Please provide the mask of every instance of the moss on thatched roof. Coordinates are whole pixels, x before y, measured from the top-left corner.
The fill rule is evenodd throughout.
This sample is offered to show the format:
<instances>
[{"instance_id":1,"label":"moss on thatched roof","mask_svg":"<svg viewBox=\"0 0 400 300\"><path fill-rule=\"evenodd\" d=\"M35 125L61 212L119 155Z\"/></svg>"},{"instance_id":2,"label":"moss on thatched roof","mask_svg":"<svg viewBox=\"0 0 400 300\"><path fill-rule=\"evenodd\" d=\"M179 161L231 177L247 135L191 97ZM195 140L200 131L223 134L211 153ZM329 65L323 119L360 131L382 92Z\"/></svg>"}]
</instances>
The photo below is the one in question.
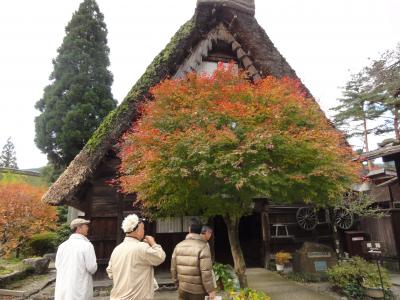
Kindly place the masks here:
<instances>
[{"instance_id":1,"label":"moss on thatched roof","mask_svg":"<svg viewBox=\"0 0 400 300\"><path fill-rule=\"evenodd\" d=\"M164 50L159 53L148 67L144 73L133 87L120 105L106 117L102 123L89 140L85 147L88 151L92 152L96 151L102 140L107 136L110 131L110 129L114 127L124 113L128 113L130 107L137 104L152 86L156 85L160 80L160 79L166 75L163 69L163 65L170 63L171 54L175 52L177 47L181 44L182 40L186 38L190 34L194 27L194 22L192 18L182 26L174 36Z\"/></svg>"}]
</instances>

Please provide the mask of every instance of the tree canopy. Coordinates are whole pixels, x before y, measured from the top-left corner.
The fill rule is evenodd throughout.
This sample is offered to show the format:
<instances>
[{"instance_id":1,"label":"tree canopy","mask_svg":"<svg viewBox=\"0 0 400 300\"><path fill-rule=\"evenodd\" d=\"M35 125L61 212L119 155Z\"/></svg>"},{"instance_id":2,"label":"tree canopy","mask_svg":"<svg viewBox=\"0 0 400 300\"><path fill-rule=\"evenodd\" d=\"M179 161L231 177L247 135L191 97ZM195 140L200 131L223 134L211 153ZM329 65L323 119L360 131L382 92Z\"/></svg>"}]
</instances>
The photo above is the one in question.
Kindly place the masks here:
<instances>
[{"instance_id":1,"label":"tree canopy","mask_svg":"<svg viewBox=\"0 0 400 300\"><path fill-rule=\"evenodd\" d=\"M66 34L62 44L58 50L58 55L53 61L54 69L50 76L51 83L44 90L43 96L36 104L36 108L42 113L35 119L36 133L35 142L39 149L48 154L49 160L57 166L66 166L82 148L106 115L116 107L116 102L113 98L111 91L111 86L113 79L111 72L107 69L109 65L109 48L107 44L107 30L104 18L95 0L84 0L66 27Z\"/></svg>"},{"instance_id":2,"label":"tree canopy","mask_svg":"<svg viewBox=\"0 0 400 300\"><path fill-rule=\"evenodd\" d=\"M143 106L143 116L124 137L121 145L122 175L120 179L124 192L137 192L139 201L151 212L158 214L186 214L201 213L205 215L223 215L227 213L240 216L248 209L253 198L262 196L278 203L304 202L322 206L334 203L353 182L356 166L348 161L352 151L344 145L342 135L331 126L315 102L306 97L299 81L287 78L279 79L268 77L255 85L236 75L231 69L225 70L220 67L212 77L191 74L183 80L167 80L151 90L155 100L148 102Z\"/></svg>"},{"instance_id":3,"label":"tree canopy","mask_svg":"<svg viewBox=\"0 0 400 300\"><path fill-rule=\"evenodd\" d=\"M332 109L336 113L334 117L334 123L347 133L348 137L357 136L364 136L366 131L371 133L371 129L367 128L367 121L368 121L378 118L383 113L374 101L374 96L371 92L372 86L366 69L360 72L351 76L351 80L347 82L343 90L343 98L338 99L340 104Z\"/></svg>"},{"instance_id":4,"label":"tree canopy","mask_svg":"<svg viewBox=\"0 0 400 300\"><path fill-rule=\"evenodd\" d=\"M11 137L9 137L6 143L3 147L2 151L0 155L0 167L10 168L14 169L18 169L16 155L15 147L11 140Z\"/></svg>"}]
</instances>

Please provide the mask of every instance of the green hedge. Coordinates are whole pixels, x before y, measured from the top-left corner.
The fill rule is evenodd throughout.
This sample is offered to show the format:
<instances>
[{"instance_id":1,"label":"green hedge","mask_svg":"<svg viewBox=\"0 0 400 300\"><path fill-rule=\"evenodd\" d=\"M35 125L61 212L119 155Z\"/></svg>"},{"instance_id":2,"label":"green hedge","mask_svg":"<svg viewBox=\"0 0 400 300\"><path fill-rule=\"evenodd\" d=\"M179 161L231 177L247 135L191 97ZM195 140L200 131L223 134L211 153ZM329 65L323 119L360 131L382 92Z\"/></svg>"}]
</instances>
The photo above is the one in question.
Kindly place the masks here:
<instances>
[{"instance_id":1,"label":"green hedge","mask_svg":"<svg viewBox=\"0 0 400 300\"><path fill-rule=\"evenodd\" d=\"M57 234L53 232L45 232L37 234L36 234L31 237L28 244L29 250L27 251L34 255L41 256L42 256L47 253L54 253L56 250L56 242Z\"/></svg>"}]
</instances>

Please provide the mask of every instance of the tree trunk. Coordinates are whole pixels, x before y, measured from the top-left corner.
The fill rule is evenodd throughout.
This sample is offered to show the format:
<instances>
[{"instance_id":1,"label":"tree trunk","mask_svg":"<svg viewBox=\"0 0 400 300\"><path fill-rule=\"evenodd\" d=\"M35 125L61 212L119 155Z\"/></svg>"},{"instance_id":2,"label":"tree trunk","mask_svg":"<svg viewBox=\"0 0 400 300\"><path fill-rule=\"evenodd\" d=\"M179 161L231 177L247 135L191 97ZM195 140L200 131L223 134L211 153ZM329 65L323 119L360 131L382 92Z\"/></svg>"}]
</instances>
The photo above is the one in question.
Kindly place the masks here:
<instances>
[{"instance_id":1,"label":"tree trunk","mask_svg":"<svg viewBox=\"0 0 400 300\"><path fill-rule=\"evenodd\" d=\"M335 249L337 256L338 259L342 259L344 257L342 249L340 242L339 232L338 231L336 226L333 221L332 224L334 226L332 226L334 242Z\"/></svg>"},{"instance_id":2,"label":"tree trunk","mask_svg":"<svg viewBox=\"0 0 400 300\"><path fill-rule=\"evenodd\" d=\"M227 227L228 235L230 243L232 256L233 257L235 274L237 274L241 288L244 288L248 286L246 273L246 267L244 258L240 244L239 237L239 225L240 217L232 217L228 215L224 217L224 221Z\"/></svg>"},{"instance_id":3,"label":"tree trunk","mask_svg":"<svg viewBox=\"0 0 400 300\"><path fill-rule=\"evenodd\" d=\"M366 152L369 152L368 135L367 125L367 121L365 117L364 117L363 121L364 133L364 140L365 148ZM372 169L372 161L370 160L367 161L368 166L368 170L371 171Z\"/></svg>"},{"instance_id":4,"label":"tree trunk","mask_svg":"<svg viewBox=\"0 0 400 300\"><path fill-rule=\"evenodd\" d=\"M264 268L268 268L268 266L270 259L271 252L270 241L270 228L269 213L269 209L267 204L264 206L260 216L261 218L262 230L263 250L264 257L263 258L263 264Z\"/></svg>"},{"instance_id":5,"label":"tree trunk","mask_svg":"<svg viewBox=\"0 0 400 300\"><path fill-rule=\"evenodd\" d=\"M395 136L397 140L400 140L399 122L399 118L398 113L399 115L399 111L398 107L395 107L394 110L394 124L393 124L394 126Z\"/></svg>"}]
</instances>

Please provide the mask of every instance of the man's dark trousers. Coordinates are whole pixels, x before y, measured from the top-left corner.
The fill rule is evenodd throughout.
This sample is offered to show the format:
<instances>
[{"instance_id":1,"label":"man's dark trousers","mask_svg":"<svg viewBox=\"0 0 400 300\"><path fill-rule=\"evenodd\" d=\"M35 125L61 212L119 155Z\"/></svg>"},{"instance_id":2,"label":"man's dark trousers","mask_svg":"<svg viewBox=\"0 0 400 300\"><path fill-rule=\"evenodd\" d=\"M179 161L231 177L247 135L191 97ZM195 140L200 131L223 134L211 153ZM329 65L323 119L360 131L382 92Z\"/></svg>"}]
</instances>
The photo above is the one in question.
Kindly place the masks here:
<instances>
[{"instance_id":1,"label":"man's dark trousers","mask_svg":"<svg viewBox=\"0 0 400 300\"><path fill-rule=\"evenodd\" d=\"M206 295L207 294L192 294L185 291L179 289L178 291L179 293L179 300L204 300Z\"/></svg>"}]
</instances>

